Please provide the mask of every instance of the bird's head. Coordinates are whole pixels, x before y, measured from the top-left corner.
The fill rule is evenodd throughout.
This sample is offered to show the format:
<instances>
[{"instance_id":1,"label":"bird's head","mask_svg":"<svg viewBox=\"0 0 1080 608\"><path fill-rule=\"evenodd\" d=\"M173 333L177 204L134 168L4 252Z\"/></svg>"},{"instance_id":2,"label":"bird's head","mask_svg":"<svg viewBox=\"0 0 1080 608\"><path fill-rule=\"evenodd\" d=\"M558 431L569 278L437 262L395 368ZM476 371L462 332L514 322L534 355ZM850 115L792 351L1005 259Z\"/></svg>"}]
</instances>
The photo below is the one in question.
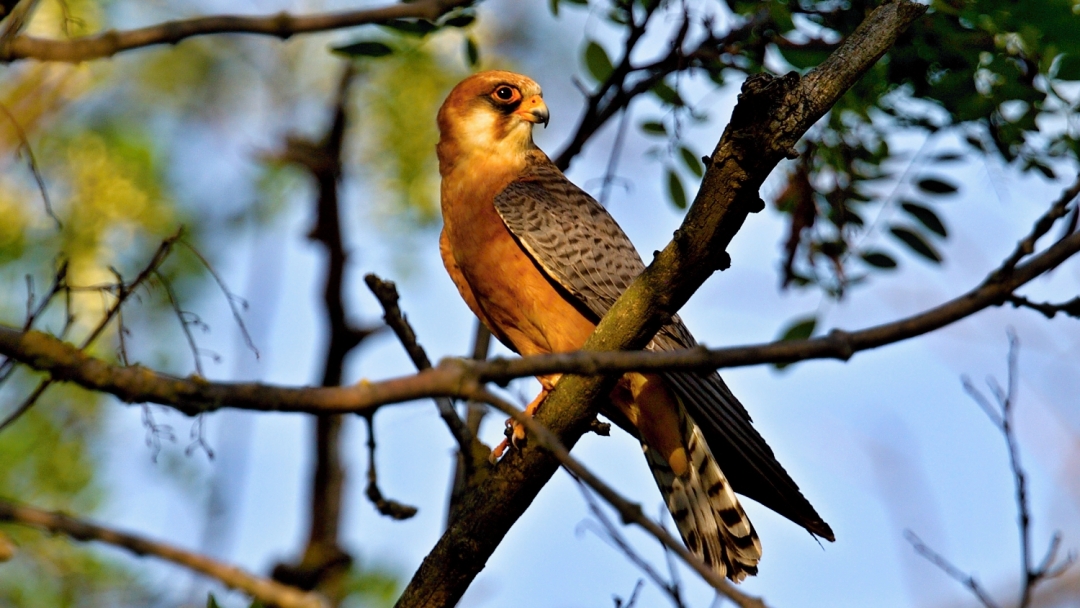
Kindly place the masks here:
<instances>
[{"instance_id":1,"label":"bird's head","mask_svg":"<svg viewBox=\"0 0 1080 608\"><path fill-rule=\"evenodd\" d=\"M462 81L450 93L437 114L440 133L439 154L441 161L450 154L468 156L475 152L487 154L523 154L535 147L532 138L532 126L537 123L547 125L549 116L548 109L543 100L540 86L528 77L505 71L486 71L474 75Z\"/></svg>"}]
</instances>

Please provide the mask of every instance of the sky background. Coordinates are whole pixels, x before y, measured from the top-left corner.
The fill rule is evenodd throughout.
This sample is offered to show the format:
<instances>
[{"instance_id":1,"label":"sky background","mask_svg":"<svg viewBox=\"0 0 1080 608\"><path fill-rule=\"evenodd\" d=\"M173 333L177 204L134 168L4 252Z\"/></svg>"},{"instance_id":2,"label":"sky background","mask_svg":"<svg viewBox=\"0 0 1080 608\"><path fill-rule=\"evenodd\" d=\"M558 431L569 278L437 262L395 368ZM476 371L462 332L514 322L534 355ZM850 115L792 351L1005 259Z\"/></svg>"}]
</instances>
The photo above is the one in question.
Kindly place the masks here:
<instances>
[{"instance_id":1,"label":"sky background","mask_svg":"<svg viewBox=\"0 0 1080 608\"><path fill-rule=\"evenodd\" d=\"M974 574L1003 602L1014 596L1020 567L1014 493L1003 439L961 387L961 377L1006 379L1007 330L1012 327L1021 342L1016 426L1029 483L1035 556L1040 557L1053 531L1062 531L1064 549L1080 550L1080 425L1079 322L1006 307L990 309L930 335L856 355L850 362L803 362L780 373L767 365L721 372L787 470L836 533L837 543L818 543L802 529L748 500L745 505L765 548L759 575L740 587L776 606L945 606L974 604L967 591L914 552L902 535L908 528L963 570ZM161 407L152 410L159 421L174 425L181 440L152 460L139 407L113 407L104 454L112 496L97 520L214 554L261 574L299 553L305 538L313 422L304 416L223 411L205 418L205 434L217 457L183 453L190 421ZM820 333L835 327L853 330L915 314L971 289L1008 254L1065 184L1026 176L990 161L923 168L963 184L962 192L937 206L950 231L940 268L902 253L898 271L880 275L836 304L813 293L779 289L778 268L786 225L772 207L750 218L730 246L732 267L708 280L680 313L700 343L716 347L771 341L792 318L817 312ZM321 250L305 238L311 224L311 190L305 190L269 223L212 246L216 265L229 286L252 303L245 317L261 354L258 360L244 347L223 298L209 290L192 306L212 327L199 344L222 355L221 363L206 363L207 376L216 380L257 380L284 385L316 384L322 359ZM407 581L442 533L455 443L430 400L382 408L375 418L381 488L385 496L419 507L419 515L403 523L381 517L363 495L366 432L360 420L347 421L343 454L348 472L343 542L365 564L389 570ZM589 529L589 507L568 475L559 471L505 539L461 602L461 606L577 607L613 606L612 596L628 597L642 573ZM384 195L360 167L351 167L342 202L348 249L347 307L353 320L375 321L382 313L360 279L368 271L397 282L403 308L432 360L468 353L475 321L441 267L435 227L406 234L381 215L371 199ZM325 44L349 39L343 34L287 43L309 45L317 69L295 74L296 104L268 100L242 88L233 102L250 104L242 120L181 130L162 125L172 144L171 180L184 183L188 202L211 217L252 201L259 156L289 132L318 132L325 119L326 94L335 77ZM586 36L617 45L595 14L566 7L556 21L542 4L492 0L481 4L479 37L486 67L513 68L541 83L553 120L535 139L547 153L559 151L575 126L583 100L572 79L586 80L578 58ZM607 207L644 255L665 245L682 218L663 193L662 165L646 153L657 141L629 131ZM585 436L573 454L629 499L658 515L662 502L635 441L616 429L611 437ZM405 375L414 370L397 341L389 334L371 339L348 362L346 382ZM733 106L738 82L715 94L692 80L683 91L712 119L685 136L702 155L711 151ZM616 137L615 120L592 140L567 175L596 196ZM1033 300L1075 297L1080 269L1075 261L1024 289ZM205 604L205 587L181 570L152 563L149 578L194 605ZM679 566L687 606L704 607L714 602L707 585ZM623 530L639 552L666 572L659 545L632 528ZM209 490L217 483L227 497L216 528L206 529ZM520 404L532 398L538 386L530 380L511 383L508 394ZM661 115L662 108L645 99L634 105L632 123ZM492 414L482 430L482 440L493 445L501 436L502 416ZM251 13L315 8L268 2L249 2ZM665 605L663 594L647 583L638 606ZM771 204L784 164L761 191ZM282 44L269 39L242 43L247 50ZM922 140L896 140L893 147L916 150ZM641 55L659 52L660 37L653 37ZM258 53L251 53L252 80L259 80ZM956 149L957 143L940 137L935 149ZM143 25L137 10L120 25ZM242 597L225 593L224 600L241 606ZM880 234L869 237L900 250Z\"/></svg>"}]
</instances>

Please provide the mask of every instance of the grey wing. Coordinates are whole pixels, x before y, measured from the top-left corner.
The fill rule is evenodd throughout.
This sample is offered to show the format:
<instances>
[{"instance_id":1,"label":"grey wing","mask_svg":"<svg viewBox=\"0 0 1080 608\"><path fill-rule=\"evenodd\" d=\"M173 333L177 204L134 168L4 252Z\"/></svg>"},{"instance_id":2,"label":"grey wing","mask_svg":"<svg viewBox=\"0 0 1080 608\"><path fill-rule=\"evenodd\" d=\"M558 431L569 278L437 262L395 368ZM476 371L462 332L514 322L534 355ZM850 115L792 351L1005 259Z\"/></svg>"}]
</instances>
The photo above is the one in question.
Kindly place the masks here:
<instances>
[{"instance_id":1,"label":"grey wing","mask_svg":"<svg viewBox=\"0 0 1080 608\"><path fill-rule=\"evenodd\" d=\"M591 197L572 183L552 164L534 164L518 181L513 182L494 198L495 208L510 231L547 275L573 298L578 307L598 321L645 267L629 239L608 212ZM753 427L748 413L716 373L706 375L665 371L664 377L682 400L693 419L701 426L707 442L736 491L758 501L813 533L832 540L833 532L803 496L797 486L776 459L771 449ZM676 315L670 324L662 328L647 348L653 350L675 350L696 346L695 340Z\"/></svg>"},{"instance_id":2,"label":"grey wing","mask_svg":"<svg viewBox=\"0 0 1080 608\"><path fill-rule=\"evenodd\" d=\"M629 239L608 212L591 197L568 180L553 166L532 168L522 179L511 183L495 199L495 208L510 231L550 278L569 293L597 320L607 312L630 283L645 267Z\"/></svg>"}]
</instances>

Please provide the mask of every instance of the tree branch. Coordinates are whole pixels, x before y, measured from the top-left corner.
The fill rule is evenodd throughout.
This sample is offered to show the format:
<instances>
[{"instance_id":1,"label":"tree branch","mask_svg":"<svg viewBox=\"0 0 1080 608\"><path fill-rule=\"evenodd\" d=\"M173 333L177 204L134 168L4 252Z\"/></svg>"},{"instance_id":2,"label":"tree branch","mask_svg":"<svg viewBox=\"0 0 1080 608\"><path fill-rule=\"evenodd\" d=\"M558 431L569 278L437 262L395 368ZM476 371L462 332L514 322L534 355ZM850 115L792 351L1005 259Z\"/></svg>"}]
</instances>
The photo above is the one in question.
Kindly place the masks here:
<instances>
[{"instance_id":1,"label":"tree branch","mask_svg":"<svg viewBox=\"0 0 1080 608\"><path fill-rule=\"evenodd\" d=\"M384 320L399 339L418 371L422 371L433 367L423 347L418 343L414 330L399 307L399 295L393 282L385 281L374 274L368 273L363 280L378 300L384 311ZM464 456L466 469L471 473L474 463L472 448L473 435L458 415L450 399L443 397L435 399L440 415L458 444L460 453Z\"/></svg>"},{"instance_id":2,"label":"tree branch","mask_svg":"<svg viewBox=\"0 0 1080 608\"><path fill-rule=\"evenodd\" d=\"M346 64L330 105L331 121L319 141L288 137L281 158L304 166L316 183L318 195L314 201L315 222L307 238L323 246L326 264L323 279L322 302L326 320L326 340L321 387L332 387L341 385L346 359L376 328L358 326L349 320L344 301L346 268L349 256L342 236L339 189L342 172L342 158L347 121L348 93L355 74L352 64ZM320 415L315 419L314 438L315 465L312 477L307 542L298 563L279 563L274 569L275 579L307 589L318 588L331 598L336 606L344 595L343 576L353 559L340 544L339 536L346 472L341 460L340 449L343 418L338 415Z\"/></svg>"},{"instance_id":3,"label":"tree branch","mask_svg":"<svg viewBox=\"0 0 1080 608\"><path fill-rule=\"evenodd\" d=\"M394 500L385 498L378 486L378 480L376 462L376 446L374 422L373 415L364 417L366 423L368 434L367 444L369 461L367 475L367 485L364 493L372 502L380 514L399 520L409 519L419 512L417 508Z\"/></svg>"},{"instance_id":4,"label":"tree branch","mask_svg":"<svg viewBox=\"0 0 1080 608\"><path fill-rule=\"evenodd\" d=\"M298 16L283 12L275 15L255 16L219 15L172 21L138 29L121 31L113 30L70 40L45 39L22 35L16 37L5 47L0 47L0 62L11 62L23 59L46 61L79 62L111 56L124 51L162 44L175 44L187 38L215 34L256 34L286 39L294 35L335 30L369 24L385 23L395 19L416 19L435 20L453 9L471 4L474 0L419 0L373 9L333 12Z\"/></svg>"},{"instance_id":5,"label":"tree branch","mask_svg":"<svg viewBox=\"0 0 1080 608\"><path fill-rule=\"evenodd\" d=\"M0 500L0 521L22 524L66 535L78 541L99 541L128 550L140 556L151 555L174 563L217 580L229 587L242 591L266 605L282 608L329 608L325 599L316 594L303 592L297 589L246 572L235 566L216 561L205 556L138 536L95 525L58 513L15 504Z\"/></svg>"},{"instance_id":6,"label":"tree branch","mask_svg":"<svg viewBox=\"0 0 1080 608\"><path fill-rule=\"evenodd\" d=\"M671 370L698 371L772 363L786 363L825 358L848 360L853 354L927 333L1007 300L1010 293L1080 252L1080 233L1072 234L1018 267L1006 278L990 281L950 301L913 316L858 331L833 330L829 335L817 338L736 347L659 352L634 351L620 352L580 351L573 353L480 361L445 359L437 366L416 374L374 382L365 380L350 387L287 387L256 383L211 382L199 377L180 378L138 366L118 367L79 351L76 347L44 333L0 325L0 354L53 376L55 380L70 381L91 390L109 393L129 403L151 402L170 406L190 416L227 407L256 411L367 414L386 404L440 396L468 399L472 385L487 382L505 383L516 378L552 373L598 375L618 372Z\"/></svg>"}]
</instances>

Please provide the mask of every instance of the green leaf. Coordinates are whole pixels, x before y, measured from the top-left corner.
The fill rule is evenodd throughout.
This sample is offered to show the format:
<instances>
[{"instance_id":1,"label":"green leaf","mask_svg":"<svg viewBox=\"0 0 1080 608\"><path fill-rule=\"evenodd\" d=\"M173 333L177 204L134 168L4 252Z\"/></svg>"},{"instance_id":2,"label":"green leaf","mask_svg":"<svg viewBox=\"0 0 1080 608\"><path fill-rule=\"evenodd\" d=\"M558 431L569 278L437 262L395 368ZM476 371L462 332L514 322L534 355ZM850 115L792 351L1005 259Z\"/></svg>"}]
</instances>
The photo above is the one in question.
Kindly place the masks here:
<instances>
[{"instance_id":1,"label":"green leaf","mask_svg":"<svg viewBox=\"0 0 1080 608\"><path fill-rule=\"evenodd\" d=\"M1059 80L1074 81L1080 81L1080 54L1067 54L1059 57L1056 66L1055 78Z\"/></svg>"},{"instance_id":2,"label":"green leaf","mask_svg":"<svg viewBox=\"0 0 1080 608\"><path fill-rule=\"evenodd\" d=\"M809 338L815 330L817 321L816 316L798 318L790 322L780 336L778 341L783 341L804 340Z\"/></svg>"},{"instance_id":3,"label":"green leaf","mask_svg":"<svg viewBox=\"0 0 1080 608\"><path fill-rule=\"evenodd\" d=\"M260 600L256 599L254 599L248 608L265 608L265 606Z\"/></svg>"},{"instance_id":4,"label":"green leaf","mask_svg":"<svg viewBox=\"0 0 1080 608\"><path fill-rule=\"evenodd\" d=\"M604 49L599 44L594 41L589 41L584 54L585 64L591 76L598 82L604 82L611 74L614 68L608 55Z\"/></svg>"},{"instance_id":5,"label":"green leaf","mask_svg":"<svg viewBox=\"0 0 1080 608\"><path fill-rule=\"evenodd\" d=\"M470 36L465 38L465 53L469 66L474 68L478 66L479 62L479 52L478 47L474 39Z\"/></svg>"},{"instance_id":6,"label":"green leaf","mask_svg":"<svg viewBox=\"0 0 1080 608\"><path fill-rule=\"evenodd\" d=\"M1046 179L1054 180L1056 176L1052 169L1049 166L1034 158L1028 158L1024 164L1023 170L1027 171L1034 168L1040 172Z\"/></svg>"},{"instance_id":7,"label":"green leaf","mask_svg":"<svg viewBox=\"0 0 1080 608\"><path fill-rule=\"evenodd\" d=\"M680 146L679 151L684 163L687 167L695 176L699 178L703 177L704 172L704 168L698 156L691 150L684 146Z\"/></svg>"},{"instance_id":8,"label":"green leaf","mask_svg":"<svg viewBox=\"0 0 1080 608\"><path fill-rule=\"evenodd\" d=\"M919 234L909 229L897 226L891 226L889 229L892 234L916 253L934 263L940 263L942 259L939 253Z\"/></svg>"},{"instance_id":9,"label":"green leaf","mask_svg":"<svg viewBox=\"0 0 1080 608\"><path fill-rule=\"evenodd\" d=\"M928 229L942 237L947 237L947 230L943 223L936 213L928 207L909 201L904 201L901 205L904 211L905 211L920 222Z\"/></svg>"},{"instance_id":10,"label":"green leaf","mask_svg":"<svg viewBox=\"0 0 1080 608\"><path fill-rule=\"evenodd\" d=\"M434 23L424 20L412 20L394 19L378 25L388 28L403 34L421 37L423 37L439 28Z\"/></svg>"},{"instance_id":11,"label":"green leaf","mask_svg":"<svg viewBox=\"0 0 1080 608\"><path fill-rule=\"evenodd\" d=\"M208 596L207 601L206 608L220 608L220 606L217 602L216 599L211 592Z\"/></svg>"},{"instance_id":12,"label":"green leaf","mask_svg":"<svg viewBox=\"0 0 1080 608\"><path fill-rule=\"evenodd\" d=\"M656 121L645 121L640 124L640 128L644 133L652 135L666 136L666 128L662 122Z\"/></svg>"},{"instance_id":13,"label":"green leaf","mask_svg":"<svg viewBox=\"0 0 1080 608\"><path fill-rule=\"evenodd\" d=\"M341 46L332 48L333 52L351 57L371 57L375 58L387 56L393 53L393 49L389 46L381 42L373 41L360 41Z\"/></svg>"},{"instance_id":14,"label":"green leaf","mask_svg":"<svg viewBox=\"0 0 1080 608\"><path fill-rule=\"evenodd\" d=\"M687 206L687 200L685 190L678 176L673 170L668 169L668 190L670 199L675 206L680 209L685 209Z\"/></svg>"},{"instance_id":15,"label":"green leaf","mask_svg":"<svg viewBox=\"0 0 1080 608\"><path fill-rule=\"evenodd\" d=\"M684 105L682 100L677 91L662 81L654 85L650 90L654 94L662 101L669 105L680 106Z\"/></svg>"},{"instance_id":16,"label":"green leaf","mask_svg":"<svg viewBox=\"0 0 1080 608\"><path fill-rule=\"evenodd\" d=\"M791 321L780 334L779 341L804 340L810 338L816 327L817 320L815 316L797 318ZM778 363L773 366L778 370L783 370L792 363Z\"/></svg>"},{"instance_id":17,"label":"green leaf","mask_svg":"<svg viewBox=\"0 0 1080 608\"><path fill-rule=\"evenodd\" d=\"M891 256L879 251L868 251L861 254L860 255L864 262L874 267L881 269L893 269L897 267L897 263Z\"/></svg>"},{"instance_id":18,"label":"green leaf","mask_svg":"<svg viewBox=\"0 0 1080 608\"><path fill-rule=\"evenodd\" d=\"M935 195L944 195L953 194L958 191L958 187L952 184L937 178L923 178L916 183L917 187L927 193Z\"/></svg>"}]
</instances>

